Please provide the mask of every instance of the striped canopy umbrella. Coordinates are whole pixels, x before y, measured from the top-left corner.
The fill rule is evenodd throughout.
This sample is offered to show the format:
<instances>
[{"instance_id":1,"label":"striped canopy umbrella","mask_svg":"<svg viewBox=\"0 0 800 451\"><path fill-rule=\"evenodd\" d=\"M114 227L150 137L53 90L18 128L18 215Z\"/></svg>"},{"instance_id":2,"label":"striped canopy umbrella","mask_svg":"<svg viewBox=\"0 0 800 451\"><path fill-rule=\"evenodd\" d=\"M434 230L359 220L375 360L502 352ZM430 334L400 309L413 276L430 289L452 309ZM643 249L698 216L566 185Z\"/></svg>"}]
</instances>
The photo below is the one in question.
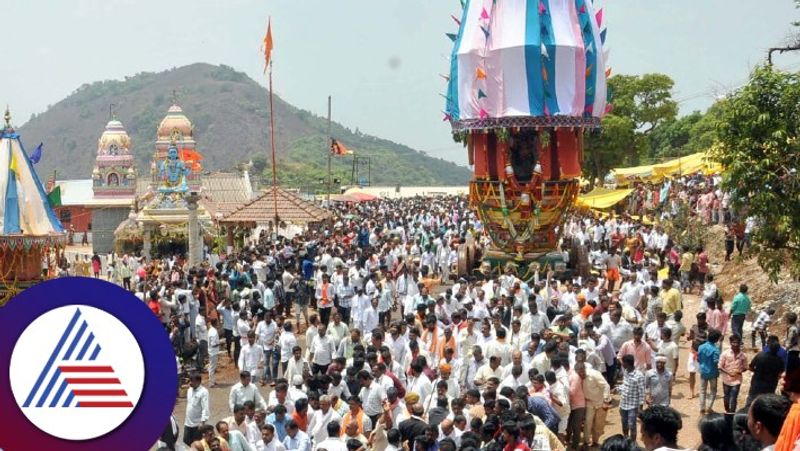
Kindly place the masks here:
<instances>
[{"instance_id":1,"label":"striped canopy umbrella","mask_svg":"<svg viewBox=\"0 0 800 451\"><path fill-rule=\"evenodd\" d=\"M458 33L449 35L454 41L446 101L445 117L451 121L454 131L509 127L542 127L559 126L598 127L600 118L608 111L606 55L604 51L605 33L601 10L595 10L591 0L463 0L464 9L460 19L453 17L459 25Z\"/></svg>"}]
</instances>

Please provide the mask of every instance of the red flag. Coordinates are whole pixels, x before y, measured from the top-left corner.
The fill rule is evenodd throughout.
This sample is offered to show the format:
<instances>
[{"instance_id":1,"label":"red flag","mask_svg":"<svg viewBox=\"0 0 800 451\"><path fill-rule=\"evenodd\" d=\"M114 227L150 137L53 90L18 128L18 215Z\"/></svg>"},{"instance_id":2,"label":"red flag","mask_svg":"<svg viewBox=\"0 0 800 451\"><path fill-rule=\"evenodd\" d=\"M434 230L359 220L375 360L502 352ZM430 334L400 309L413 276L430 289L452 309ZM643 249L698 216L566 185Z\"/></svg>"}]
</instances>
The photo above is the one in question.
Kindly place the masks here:
<instances>
[{"instance_id":1,"label":"red flag","mask_svg":"<svg viewBox=\"0 0 800 451\"><path fill-rule=\"evenodd\" d=\"M263 41L263 48L265 59L265 64L264 73L266 73L270 63L271 57L271 53L273 49L273 41L271 29L271 18L268 24L268 28L267 32Z\"/></svg>"}]
</instances>

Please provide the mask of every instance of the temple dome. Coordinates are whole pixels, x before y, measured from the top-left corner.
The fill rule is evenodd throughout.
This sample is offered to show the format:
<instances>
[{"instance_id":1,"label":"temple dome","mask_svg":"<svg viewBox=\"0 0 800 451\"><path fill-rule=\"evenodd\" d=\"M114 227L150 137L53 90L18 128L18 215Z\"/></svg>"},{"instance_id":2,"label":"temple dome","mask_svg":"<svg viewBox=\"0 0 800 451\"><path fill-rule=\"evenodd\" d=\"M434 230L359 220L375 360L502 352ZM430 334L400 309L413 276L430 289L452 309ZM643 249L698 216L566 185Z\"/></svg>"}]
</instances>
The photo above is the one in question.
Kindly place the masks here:
<instances>
[{"instance_id":1,"label":"temple dome","mask_svg":"<svg viewBox=\"0 0 800 451\"><path fill-rule=\"evenodd\" d=\"M171 140L173 135L177 133L178 135L177 140L191 139L193 132L193 126L190 120L185 115L179 105L172 105L167 114L158 127L157 136L158 140Z\"/></svg>"},{"instance_id":2,"label":"temple dome","mask_svg":"<svg viewBox=\"0 0 800 451\"><path fill-rule=\"evenodd\" d=\"M113 119L106 125L105 129L98 142L98 155L126 155L130 153L131 140L120 120Z\"/></svg>"}]
</instances>

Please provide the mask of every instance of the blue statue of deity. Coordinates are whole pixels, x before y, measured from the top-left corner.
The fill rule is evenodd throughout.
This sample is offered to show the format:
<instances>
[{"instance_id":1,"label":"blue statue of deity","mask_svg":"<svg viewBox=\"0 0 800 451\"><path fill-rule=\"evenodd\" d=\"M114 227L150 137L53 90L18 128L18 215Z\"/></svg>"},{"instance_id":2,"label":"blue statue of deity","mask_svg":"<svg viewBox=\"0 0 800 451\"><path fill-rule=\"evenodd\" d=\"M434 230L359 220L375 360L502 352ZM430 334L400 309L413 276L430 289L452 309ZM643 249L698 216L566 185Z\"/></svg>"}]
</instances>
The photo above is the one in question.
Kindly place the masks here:
<instances>
[{"instance_id":1,"label":"blue statue of deity","mask_svg":"<svg viewBox=\"0 0 800 451\"><path fill-rule=\"evenodd\" d=\"M159 188L159 192L164 193L186 193L189 189L186 178L190 174L190 170L179 157L178 150L174 145L169 147L167 157L161 164L160 169L160 176L162 180L162 184Z\"/></svg>"}]
</instances>

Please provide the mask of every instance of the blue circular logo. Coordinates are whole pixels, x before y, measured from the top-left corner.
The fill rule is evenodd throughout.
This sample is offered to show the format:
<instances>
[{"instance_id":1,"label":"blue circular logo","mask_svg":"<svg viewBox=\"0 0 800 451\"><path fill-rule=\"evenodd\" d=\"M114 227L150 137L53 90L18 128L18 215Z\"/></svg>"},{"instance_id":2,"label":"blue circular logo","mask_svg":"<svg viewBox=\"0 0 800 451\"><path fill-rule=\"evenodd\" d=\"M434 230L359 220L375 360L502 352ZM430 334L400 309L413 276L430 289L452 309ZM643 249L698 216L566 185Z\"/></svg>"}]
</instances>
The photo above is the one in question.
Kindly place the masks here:
<instances>
[{"instance_id":1,"label":"blue circular logo","mask_svg":"<svg viewBox=\"0 0 800 451\"><path fill-rule=\"evenodd\" d=\"M4 418L0 425L0 448L10 451L34 449L38 450L81 451L120 449L147 450L155 443L168 423L177 395L177 371L175 355L168 336L159 320L142 301L116 285L96 279L75 277L51 280L25 290L0 309L0 366L8 369L8 376L0 388L0 408Z\"/></svg>"}]
</instances>

